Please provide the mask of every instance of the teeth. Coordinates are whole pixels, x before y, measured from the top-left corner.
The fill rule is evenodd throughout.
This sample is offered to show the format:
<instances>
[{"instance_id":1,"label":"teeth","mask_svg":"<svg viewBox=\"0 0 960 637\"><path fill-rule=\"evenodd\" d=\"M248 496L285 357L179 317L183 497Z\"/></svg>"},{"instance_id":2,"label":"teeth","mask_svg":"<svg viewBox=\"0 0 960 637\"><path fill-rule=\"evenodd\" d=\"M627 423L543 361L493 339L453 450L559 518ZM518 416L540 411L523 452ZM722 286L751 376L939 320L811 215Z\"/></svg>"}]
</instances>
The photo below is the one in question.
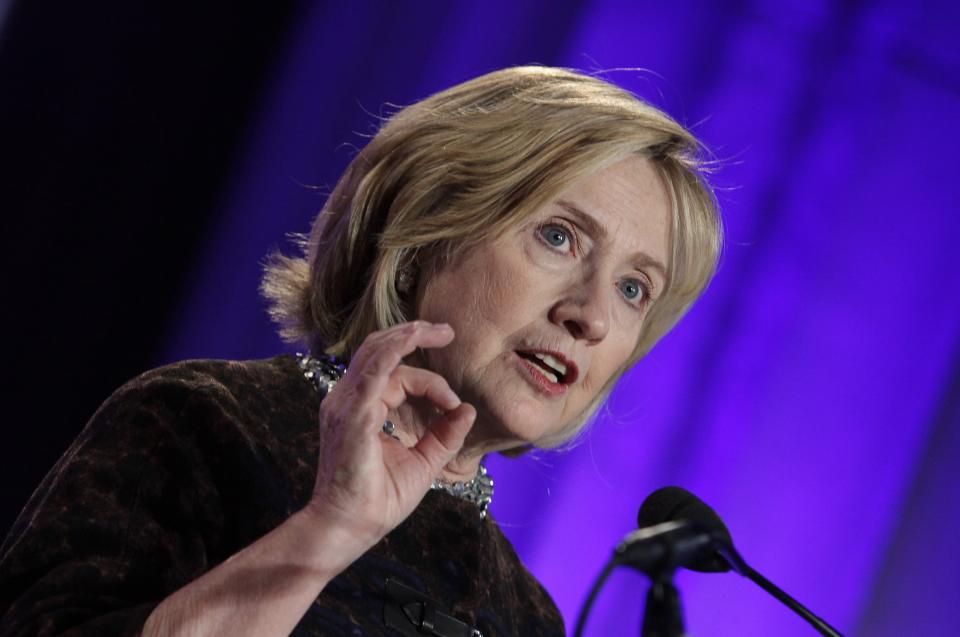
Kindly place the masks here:
<instances>
[{"instance_id":1,"label":"teeth","mask_svg":"<svg viewBox=\"0 0 960 637\"><path fill-rule=\"evenodd\" d=\"M555 383L559 383L559 378L553 373L548 370L541 367L540 372L552 382Z\"/></svg>"},{"instance_id":2,"label":"teeth","mask_svg":"<svg viewBox=\"0 0 960 637\"><path fill-rule=\"evenodd\" d=\"M548 366L557 371L557 376L562 376L566 374L567 369L566 365L561 362L551 355L542 353L534 353L534 356L543 362Z\"/></svg>"}]
</instances>

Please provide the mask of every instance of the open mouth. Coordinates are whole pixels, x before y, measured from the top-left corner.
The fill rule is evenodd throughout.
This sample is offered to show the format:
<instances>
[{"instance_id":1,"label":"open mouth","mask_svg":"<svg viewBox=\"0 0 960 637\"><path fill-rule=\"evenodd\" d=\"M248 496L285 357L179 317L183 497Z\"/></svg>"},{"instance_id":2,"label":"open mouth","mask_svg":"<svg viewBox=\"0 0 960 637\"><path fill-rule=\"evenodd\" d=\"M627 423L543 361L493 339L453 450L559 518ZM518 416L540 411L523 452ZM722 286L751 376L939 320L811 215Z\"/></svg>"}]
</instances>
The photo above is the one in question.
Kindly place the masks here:
<instances>
[{"instance_id":1,"label":"open mouth","mask_svg":"<svg viewBox=\"0 0 960 637\"><path fill-rule=\"evenodd\" d=\"M576 365L565 359L560 354L538 351L519 351L515 351L520 357L534 365L550 382L563 385L572 384L577 375Z\"/></svg>"}]
</instances>

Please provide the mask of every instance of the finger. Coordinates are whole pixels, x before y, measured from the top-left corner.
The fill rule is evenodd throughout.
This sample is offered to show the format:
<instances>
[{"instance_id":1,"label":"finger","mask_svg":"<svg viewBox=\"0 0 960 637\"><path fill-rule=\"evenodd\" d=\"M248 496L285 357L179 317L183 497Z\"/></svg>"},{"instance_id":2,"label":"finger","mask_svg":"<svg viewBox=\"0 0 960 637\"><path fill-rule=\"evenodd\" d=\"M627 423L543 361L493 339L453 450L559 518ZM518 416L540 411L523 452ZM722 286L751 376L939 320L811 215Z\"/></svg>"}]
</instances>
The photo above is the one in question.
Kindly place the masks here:
<instances>
[{"instance_id":1,"label":"finger","mask_svg":"<svg viewBox=\"0 0 960 637\"><path fill-rule=\"evenodd\" d=\"M462 402L442 376L429 370L403 365L399 365L391 375L391 380L383 394L383 399L390 409L396 409L411 396L424 397L434 406L443 411L450 411L459 407Z\"/></svg>"},{"instance_id":2,"label":"finger","mask_svg":"<svg viewBox=\"0 0 960 637\"><path fill-rule=\"evenodd\" d=\"M431 425L430 429L426 433L418 442L413 449L427 462L431 470L431 475L435 475L458 454L463 446L466 437L475 422L476 414L475 408L468 403L462 403L459 407L438 417Z\"/></svg>"},{"instance_id":3,"label":"finger","mask_svg":"<svg viewBox=\"0 0 960 637\"><path fill-rule=\"evenodd\" d=\"M364 364L386 350L397 353L402 357L407 355L419 347L440 347L448 344L453 337L453 330L447 323L433 323L422 319L398 324L389 328L369 334L353 356L352 365Z\"/></svg>"},{"instance_id":4,"label":"finger","mask_svg":"<svg viewBox=\"0 0 960 637\"><path fill-rule=\"evenodd\" d=\"M440 347L450 343L454 336L452 328L445 324L432 324L425 321L415 321L378 335L361 346L360 350L365 350L359 360L352 364L345 377L355 381L362 400L381 396L386 386L390 375L400 364L403 358L419 347Z\"/></svg>"}]
</instances>

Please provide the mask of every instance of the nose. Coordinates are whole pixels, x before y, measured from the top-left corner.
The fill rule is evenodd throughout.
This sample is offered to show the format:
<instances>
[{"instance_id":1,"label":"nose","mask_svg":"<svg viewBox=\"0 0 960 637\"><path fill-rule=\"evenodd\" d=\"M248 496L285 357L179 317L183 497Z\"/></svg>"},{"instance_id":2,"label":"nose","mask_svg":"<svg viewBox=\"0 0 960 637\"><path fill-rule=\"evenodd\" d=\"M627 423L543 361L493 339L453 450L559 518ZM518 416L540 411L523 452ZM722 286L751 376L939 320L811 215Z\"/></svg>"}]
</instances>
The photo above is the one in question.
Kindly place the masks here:
<instances>
[{"instance_id":1,"label":"nose","mask_svg":"<svg viewBox=\"0 0 960 637\"><path fill-rule=\"evenodd\" d=\"M552 322L565 328L574 338L594 342L602 341L608 335L610 323L610 305L609 290L594 281L579 285L552 307L549 318Z\"/></svg>"}]
</instances>

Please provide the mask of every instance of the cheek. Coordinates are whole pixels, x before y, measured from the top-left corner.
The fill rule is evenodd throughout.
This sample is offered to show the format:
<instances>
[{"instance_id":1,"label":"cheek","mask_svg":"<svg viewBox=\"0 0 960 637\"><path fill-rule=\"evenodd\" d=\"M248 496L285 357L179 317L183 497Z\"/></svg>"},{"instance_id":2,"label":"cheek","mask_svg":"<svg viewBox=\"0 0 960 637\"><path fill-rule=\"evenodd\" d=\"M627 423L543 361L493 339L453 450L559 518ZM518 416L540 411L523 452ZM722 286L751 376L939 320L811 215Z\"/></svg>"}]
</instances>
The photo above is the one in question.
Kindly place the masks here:
<instances>
[{"instance_id":1,"label":"cheek","mask_svg":"<svg viewBox=\"0 0 960 637\"><path fill-rule=\"evenodd\" d=\"M516 292L518 281L512 270L500 265L483 271L472 277L473 283L468 295L461 296L456 301L463 306L469 322L474 329L482 331L493 326L504 326L509 320L516 306L513 296Z\"/></svg>"},{"instance_id":2,"label":"cheek","mask_svg":"<svg viewBox=\"0 0 960 637\"><path fill-rule=\"evenodd\" d=\"M584 402L590 402L626 364L633 352L639 337L635 339L618 339L617 343L610 342L609 347L594 355L589 371L583 379Z\"/></svg>"},{"instance_id":3,"label":"cheek","mask_svg":"<svg viewBox=\"0 0 960 637\"><path fill-rule=\"evenodd\" d=\"M493 331L499 327L508 328L510 324L523 315L523 300L528 283L524 280L523 267L508 250L490 250L478 251L458 264L451 266L437 274L428 284L421 306L420 316L429 320L446 320L464 332L463 337Z\"/></svg>"},{"instance_id":4,"label":"cheek","mask_svg":"<svg viewBox=\"0 0 960 637\"><path fill-rule=\"evenodd\" d=\"M451 346L428 353L430 367L447 375L449 380L456 382L470 369L486 367L503 352L503 345L524 315L523 289L525 285L522 276L523 269L515 265L507 254L479 250L471 256L436 273L426 284L417 304L417 317L434 322L448 322L455 328L456 336Z\"/></svg>"}]
</instances>

